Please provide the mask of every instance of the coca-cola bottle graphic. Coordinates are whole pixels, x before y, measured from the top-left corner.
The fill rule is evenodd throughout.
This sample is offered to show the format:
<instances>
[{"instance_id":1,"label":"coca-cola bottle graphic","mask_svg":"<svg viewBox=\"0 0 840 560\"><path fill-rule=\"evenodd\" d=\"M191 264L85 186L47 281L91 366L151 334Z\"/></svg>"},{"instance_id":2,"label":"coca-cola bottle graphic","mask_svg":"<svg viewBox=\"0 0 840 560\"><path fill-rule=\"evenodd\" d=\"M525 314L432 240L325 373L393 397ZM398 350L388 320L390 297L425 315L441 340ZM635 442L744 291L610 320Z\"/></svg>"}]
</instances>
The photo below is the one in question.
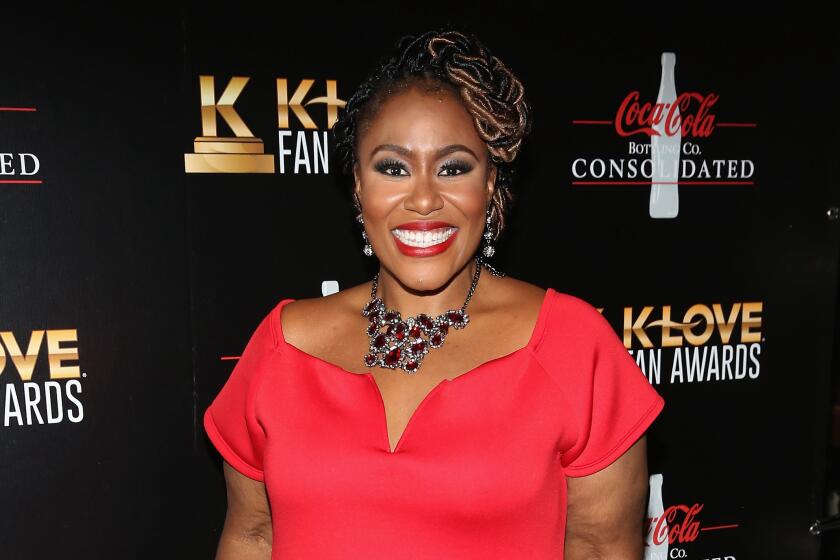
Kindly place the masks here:
<instances>
[{"instance_id":1,"label":"coca-cola bottle graphic","mask_svg":"<svg viewBox=\"0 0 840 560\"><path fill-rule=\"evenodd\" d=\"M681 121L676 103L676 94L674 70L675 64L675 54L671 52L663 52L661 58L661 78L657 101L657 105L662 108L661 118L651 126L658 134L651 135L651 146L652 180L650 196L649 212L651 218L675 218L678 214L678 187L681 141Z\"/></svg>"},{"instance_id":2,"label":"coca-cola bottle graphic","mask_svg":"<svg viewBox=\"0 0 840 560\"><path fill-rule=\"evenodd\" d=\"M648 526L646 535L644 560L668 560L668 549L669 545L667 521L664 517L664 506L662 489L663 481L663 475L658 473L649 476L649 486L650 490L647 517Z\"/></svg>"}]
</instances>

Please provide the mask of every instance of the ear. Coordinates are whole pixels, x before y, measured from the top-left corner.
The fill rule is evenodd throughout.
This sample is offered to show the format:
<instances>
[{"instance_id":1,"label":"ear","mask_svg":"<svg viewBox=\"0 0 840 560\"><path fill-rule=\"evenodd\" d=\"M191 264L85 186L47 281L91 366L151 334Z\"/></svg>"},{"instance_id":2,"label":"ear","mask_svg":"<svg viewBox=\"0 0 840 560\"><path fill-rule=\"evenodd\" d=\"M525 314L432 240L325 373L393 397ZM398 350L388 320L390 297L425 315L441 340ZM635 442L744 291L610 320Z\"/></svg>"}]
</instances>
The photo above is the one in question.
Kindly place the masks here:
<instances>
[{"instance_id":1,"label":"ear","mask_svg":"<svg viewBox=\"0 0 840 560\"><path fill-rule=\"evenodd\" d=\"M354 183L354 190L355 196L360 198L361 192L361 182L359 168L359 164L360 163L356 162L353 167Z\"/></svg>"},{"instance_id":2,"label":"ear","mask_svg":"<svg viewBox=\"0 0 840 560\"><path fill-rule=\"evenodd\" d=\"M490 169L488 174L487 183L488 199L488 203L492 200L495 189L495 184L498 171L496 164L490 162Z\"/></svg>"}]
</instances>

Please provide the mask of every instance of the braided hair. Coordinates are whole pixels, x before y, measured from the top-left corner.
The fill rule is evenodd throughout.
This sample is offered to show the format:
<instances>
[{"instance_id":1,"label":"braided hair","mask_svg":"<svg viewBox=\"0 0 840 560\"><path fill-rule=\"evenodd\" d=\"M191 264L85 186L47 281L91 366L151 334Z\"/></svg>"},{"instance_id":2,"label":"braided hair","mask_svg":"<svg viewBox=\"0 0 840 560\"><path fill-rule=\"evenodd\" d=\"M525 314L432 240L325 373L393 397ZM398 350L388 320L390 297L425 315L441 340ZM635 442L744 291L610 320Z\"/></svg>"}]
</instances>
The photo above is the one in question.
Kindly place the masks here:
<instances>
[{"instance_id":1,"label":"braided hair","mask_svg":"<svg viewBox=\"0 0 840 560\"><path fill-rule=\"evenodd\" d=\"M336 155L343 173L352 176L357 159L358 137L368 126L385 99L396 90L417 86L433 89L446 88L456 93L473 119L478 133L487 146L489 158L497 168L495 186L490 208L492 238L496 240L504 228L514 197L512 189L515 172L514 161L532 127L531 108L525 97L523 85L505 65L474 35L444 27L415 36L407 34L396 42L396 53L383 57L349 100L332 129L336 148ZM354 197L356 209L361 211L358 199Z\"/></svg>"}]
</instances>

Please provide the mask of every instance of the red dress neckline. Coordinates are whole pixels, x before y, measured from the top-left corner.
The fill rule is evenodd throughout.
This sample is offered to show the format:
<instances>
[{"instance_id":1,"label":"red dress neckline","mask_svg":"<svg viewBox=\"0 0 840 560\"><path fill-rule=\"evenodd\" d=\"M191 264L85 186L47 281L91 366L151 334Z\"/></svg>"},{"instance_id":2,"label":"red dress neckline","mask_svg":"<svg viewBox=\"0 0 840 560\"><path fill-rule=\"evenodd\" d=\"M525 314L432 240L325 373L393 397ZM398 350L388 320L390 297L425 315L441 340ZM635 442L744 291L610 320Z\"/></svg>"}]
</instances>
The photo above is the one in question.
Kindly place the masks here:
<instances>
[{"instance_id":1,"label":"red dress neckline","mask_svg":"<svg viewBox=\"0 0 840 560\"><path fill-rule=\"evenodd\" d=\"M496 362L508 359L527 351L535 349L541 339L545 329L546 318L554 290L552 287L548 287L545 292L531 336L525 345L504 355L486 361L462 373L451 379L445 379L441 382L452 382ZM367 376L373 378L372 372L368 371L359 373L348 370L339 365L309 353L287 342L284 336L280 319L282 311L286 304L297 300L294 298L285 298L279 302L277 312L273 326L275 331L278 344L285 348L290 348L301 356L309 358L340 372L359 377Z\"/></svg>"},{"instance_id":2,"label":"red dress neckline","mask_svg":"<svg viewBox=\"0 0 840 560\"><path fill-rule=\"evenodd\" d=\"M277 343L284 348L289 348L299 356L315 361L333 371L356 378L367 378L375 391L381 410L385 450L388 454L393 455L398 453L407 434L424 407L439 391L453 383L470 376L491 366L511 360L520 355L532 352L537 346L542 338L552 297L553 288L549 287L545 292L537 318L529 339L525 345L504 355L486 361L458 375L451 379L445 378L436 384L424 397L411 414L407 423L393 448L387 426L387 413L384 398L372 372L368 371L361 373L352 372L336 364L307 352L287 342L284 337L280 318L285 304L295 301L294 297L283 299L277 306L277 312L275 316L274 326Z\"/></svg>"}]
</instances>

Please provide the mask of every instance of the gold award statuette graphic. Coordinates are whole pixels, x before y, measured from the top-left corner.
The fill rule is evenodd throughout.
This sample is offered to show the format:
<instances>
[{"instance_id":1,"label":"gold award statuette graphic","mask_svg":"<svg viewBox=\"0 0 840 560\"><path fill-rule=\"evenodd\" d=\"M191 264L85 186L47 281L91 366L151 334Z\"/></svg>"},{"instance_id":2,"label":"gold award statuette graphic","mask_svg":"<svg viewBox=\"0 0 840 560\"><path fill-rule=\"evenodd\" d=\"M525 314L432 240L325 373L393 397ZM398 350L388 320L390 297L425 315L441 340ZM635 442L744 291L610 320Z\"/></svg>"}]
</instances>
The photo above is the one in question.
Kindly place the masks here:
<instances>
[{"instance_id":1,"label":"gold award statuette graphic","mask_svg":"<svg viewBox=\"0 0 840 560\"><path fill-rule=\"evenodd\" d=\"M275 173L274 154L264 154L264 142L259 138L255 137L236 111L233 106L250 78L244 77L232 77L218 101L215 96L214 76L202 75L200 81L202 135L194 139L194 153L185 153L185 172L190 173ZM217 137L216 114L220 114L236 136L233 137Z\"/></svg>"}]
</instances>

